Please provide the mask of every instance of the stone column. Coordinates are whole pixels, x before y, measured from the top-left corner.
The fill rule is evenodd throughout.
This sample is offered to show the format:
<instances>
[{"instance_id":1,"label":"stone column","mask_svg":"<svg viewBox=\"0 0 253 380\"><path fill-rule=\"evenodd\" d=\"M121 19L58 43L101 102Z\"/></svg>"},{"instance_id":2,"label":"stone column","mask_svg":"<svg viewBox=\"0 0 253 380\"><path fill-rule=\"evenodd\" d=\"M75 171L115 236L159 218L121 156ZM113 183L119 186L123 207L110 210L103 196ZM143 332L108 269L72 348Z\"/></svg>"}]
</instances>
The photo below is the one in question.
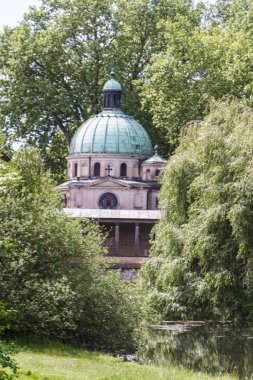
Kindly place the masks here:
<instances>
[{"instance_id":1,"label":"stone column","mask_svg":"<svg viewBox=\"0 0 253 380\"><path fill-rule=\"evenodd\" d=\"M120 241L119 232L119 223L115 223L115 252L114 250L115 254L115 255L119 255L119 239Z\"/></svg>"},{"instance_id":2,"label":"stone column","mask_svg":"<svg viewBox=\"0 0 253 380\"><path fill-rule=\"evenodd\" d=\"M135 256L139 256L140 254L140 228L139 223L135 223Z\"/></svg>"}]
</instances>

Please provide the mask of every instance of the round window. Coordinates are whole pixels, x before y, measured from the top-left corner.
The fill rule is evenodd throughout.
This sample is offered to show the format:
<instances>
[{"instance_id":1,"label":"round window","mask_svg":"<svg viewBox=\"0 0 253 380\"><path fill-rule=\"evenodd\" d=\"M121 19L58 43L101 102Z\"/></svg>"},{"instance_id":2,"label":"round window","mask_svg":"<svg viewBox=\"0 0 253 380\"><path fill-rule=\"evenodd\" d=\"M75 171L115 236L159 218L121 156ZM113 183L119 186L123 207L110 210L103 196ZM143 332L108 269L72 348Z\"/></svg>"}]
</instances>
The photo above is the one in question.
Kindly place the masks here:
<instances>
[{"instance_id":1,"label":"round window","mask_svg":"<svg viewBox=\"0 0 253 380\"><path fill-rule=\"evenodd\" d=\"M99 208L106 209L116 209L118 204L118 201L116 196L112 193L107 192L107 193L102 194L99 199Z\"/></svg>"}]
</instances>

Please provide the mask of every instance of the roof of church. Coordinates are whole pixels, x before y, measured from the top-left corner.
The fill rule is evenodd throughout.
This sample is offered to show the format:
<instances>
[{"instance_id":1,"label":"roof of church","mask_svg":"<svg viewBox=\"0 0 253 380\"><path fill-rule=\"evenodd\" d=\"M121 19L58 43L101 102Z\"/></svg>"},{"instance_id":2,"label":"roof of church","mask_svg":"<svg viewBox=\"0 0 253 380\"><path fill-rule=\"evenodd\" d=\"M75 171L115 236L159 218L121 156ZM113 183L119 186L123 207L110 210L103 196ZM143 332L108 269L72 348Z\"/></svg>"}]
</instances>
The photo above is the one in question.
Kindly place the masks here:
<instances>
[{"instance_id":1,"label":"roof of church","mask_svg":"<svg viewBox=\"0 0 253 380\"><path fill-rule=\"evenodd\" d=\"M134 155L150 157L152 153L152 145L149 137L143 126L132 117L125 114L119 109L113 110L105 110L97 115L93 116L81 125L72 139L70 147L70 154L95 153L102 153L119 154Z\"/></svg>"},{"instance_id":2,"label":"roof of church","mask_svg":"<svg viewBox=\"0 0 253 380\"><path fill-rule=\"evenodd\" d=\"M111 75L111 79L105 83L103 90L104 98L106 105L102 112L91 117L80 126L73 137L71 142L69 151L70 155L89 153L98 153L132 155L144 157L150 157L152 154L152 145L149 136L141 124L132 117L125 114L120 110L120 97L122 89L120 83L114 79L115 74L112 69Z\"/></svg>"},{"instance_id":3,"label":"roof of church","mask_svg":"<svg viewBox=\"0 0 253 380\"><path fill-rule=\"evenodd\" d=\"M86 187L98 184L99 183L107 180L111 180L120 184L128 186L139 187L144 188L148 188L151 186L147 183L138 181L123 179L115 179L114 177L108 176L103 178L87 179L83 180L81 179L79 180L75 179L69 180L57 186L58 189L64 188L70 186L75 186L79 187L86 186Z\"/></svg>"},{"instance_id":4,"label":"roof of church","mask_svg":"<svg viewBox=\"0 0 253 380\"><path fill-rule=\"evenodd\" d=\"M156 163L163 164L167 161L161 157L156 153L154 153L156 154L143 162L145 164L150 164L154 163L154 164Z\"/></svg>"}]
</instances>

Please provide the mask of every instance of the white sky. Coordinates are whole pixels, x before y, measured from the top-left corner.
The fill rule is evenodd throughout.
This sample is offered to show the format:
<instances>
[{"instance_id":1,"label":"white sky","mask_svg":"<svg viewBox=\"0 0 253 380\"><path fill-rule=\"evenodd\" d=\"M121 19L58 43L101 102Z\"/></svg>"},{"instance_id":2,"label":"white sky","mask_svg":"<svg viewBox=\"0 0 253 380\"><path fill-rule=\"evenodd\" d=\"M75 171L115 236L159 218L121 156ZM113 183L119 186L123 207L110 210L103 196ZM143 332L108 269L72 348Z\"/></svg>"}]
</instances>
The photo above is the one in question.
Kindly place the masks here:
<instances>
[{"instance_id":1,"label":"white sky","mask_svg":"<svg viewBox=\"0 0 253 380\"><path fill-rule=\"evenodd\" d=\"M39 6L40 4L40 0L0 0L0 31L2 30L4 25L8 25L12 27L16 26L21 19L22 19L23 15L29 8L29 6L34 5Z\"/></svg>"}]
</instances>

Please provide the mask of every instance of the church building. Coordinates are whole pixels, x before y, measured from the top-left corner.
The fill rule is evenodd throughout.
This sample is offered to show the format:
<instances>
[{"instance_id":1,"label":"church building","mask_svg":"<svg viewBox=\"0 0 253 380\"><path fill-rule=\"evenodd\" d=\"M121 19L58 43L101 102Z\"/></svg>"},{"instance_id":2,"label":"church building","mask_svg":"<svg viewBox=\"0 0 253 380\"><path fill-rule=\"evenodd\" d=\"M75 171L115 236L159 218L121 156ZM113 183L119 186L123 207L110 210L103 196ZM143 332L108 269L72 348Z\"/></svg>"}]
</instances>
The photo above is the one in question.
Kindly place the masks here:
<instances>
[{"instance_id":1,"label":"church building","mask_svg":"<svg viewBox=\"0 0 253 380\"><path fill-rule=\"evenodd\" d=\"M65 211L68 215L73 217L92 218L104 226L108 232L107 242L110 255L122 257L144 257L148 255L149 245L149 236L152 226L161 217L158 208L158 194L160 186L157 181L161 169L166 161L158 155L156 148L154 155L150 138L143 126L132 117L123 113L120 108L122 88L120 84L115 78L114 70L112 71L110 80L106 82L103 88L104 107L102 112L91 117L79 127L72 139L67 160L67 181L57 187L58 191L62 192L66 206Z\"/></svg>"}]
</instances>

